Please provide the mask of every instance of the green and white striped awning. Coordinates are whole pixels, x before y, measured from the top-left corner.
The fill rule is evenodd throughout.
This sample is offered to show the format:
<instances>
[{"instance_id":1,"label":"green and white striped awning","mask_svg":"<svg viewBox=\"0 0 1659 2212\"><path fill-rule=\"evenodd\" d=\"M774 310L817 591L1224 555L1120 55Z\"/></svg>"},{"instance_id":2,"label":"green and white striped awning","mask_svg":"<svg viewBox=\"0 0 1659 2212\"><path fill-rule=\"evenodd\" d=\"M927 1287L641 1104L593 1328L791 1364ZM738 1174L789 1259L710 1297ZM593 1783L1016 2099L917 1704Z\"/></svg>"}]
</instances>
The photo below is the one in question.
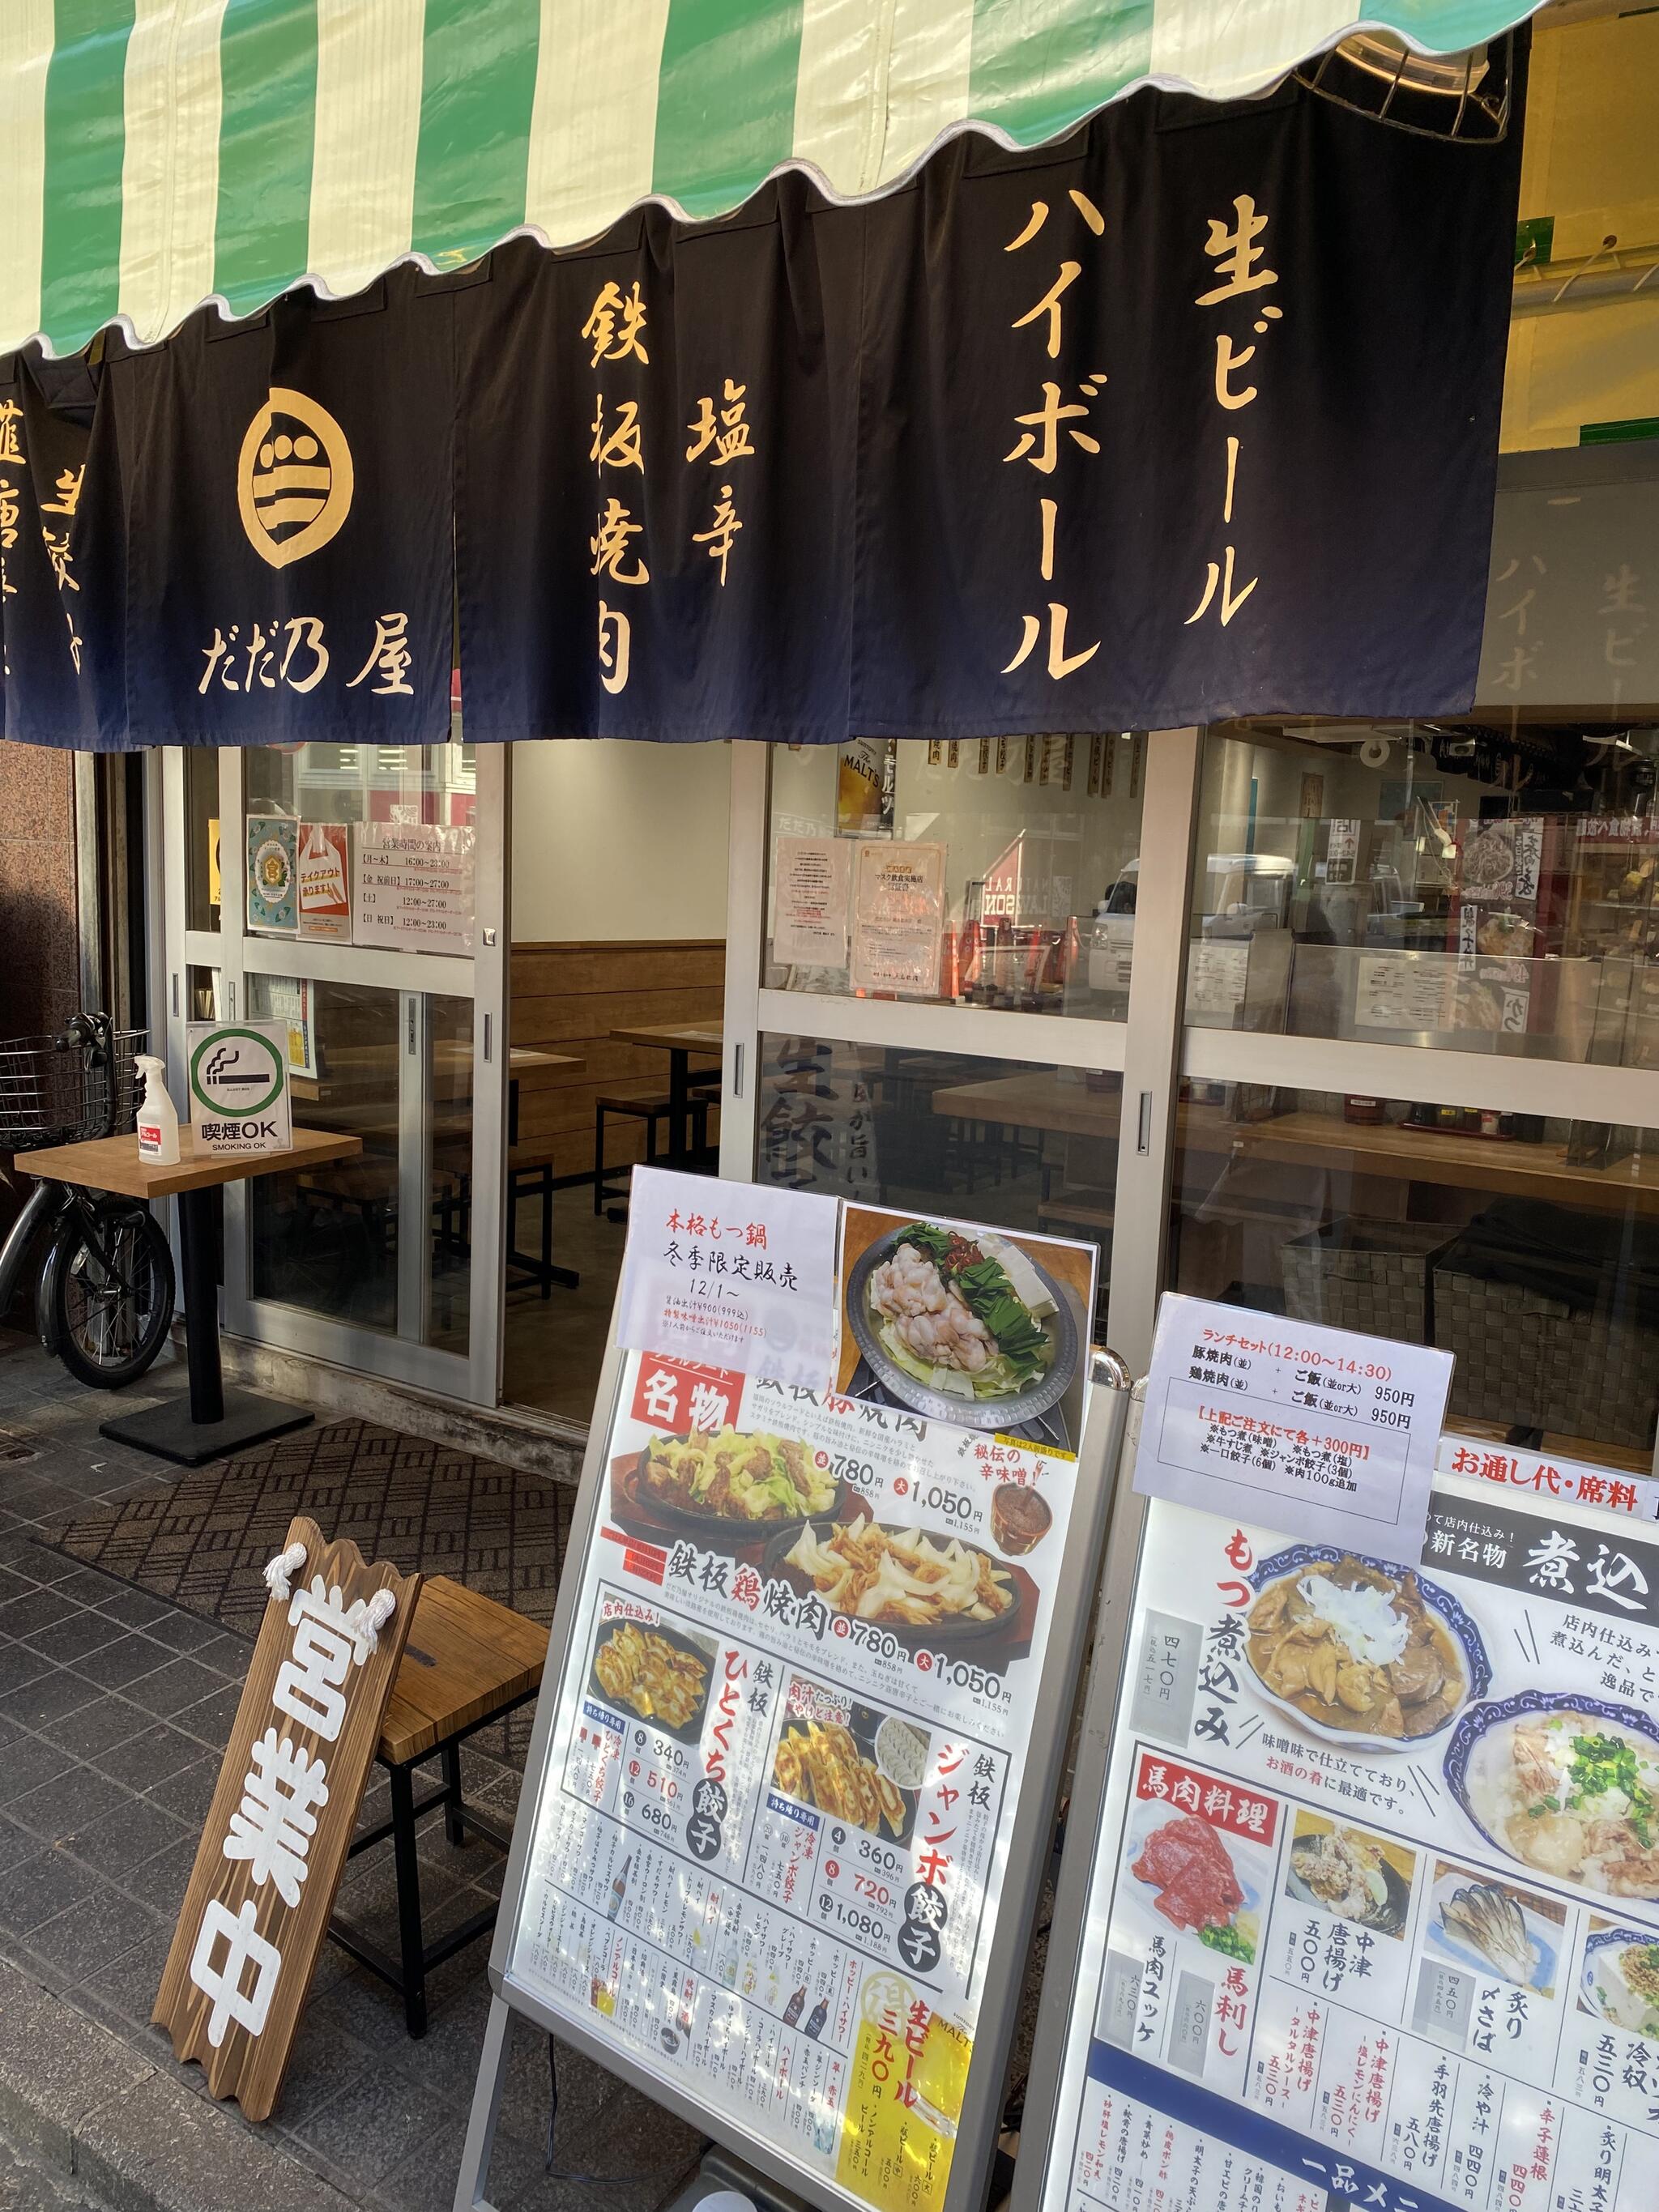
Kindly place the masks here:
<instances>
[{"instance_id":1,"label":"green and white striped awning","mask_svg":"<svg viewBox=\"0 0 1659 2212\"><path fill-rule=\"evenodd\" d=\"M0 350L38 335L63 353L119 316L142 343L159 339L208 297L244 314L305 277L343 296L411 252L441 269L461 265L521 228L561 246L592 237L631 205L653 197L693 219L730 210L781 166L800 164L842 199L890 189L949 132L975 125L1022 147L1048 141L1142 82L1185 88L1218 100L1254 93L1356 27L1356 0L0 0L0 141L7 183L0 222ZM1530 0L1382 0L1362 17L1422 52L1456 52L1492 37L1528 12Z\"/></svg>"}]
</instances>

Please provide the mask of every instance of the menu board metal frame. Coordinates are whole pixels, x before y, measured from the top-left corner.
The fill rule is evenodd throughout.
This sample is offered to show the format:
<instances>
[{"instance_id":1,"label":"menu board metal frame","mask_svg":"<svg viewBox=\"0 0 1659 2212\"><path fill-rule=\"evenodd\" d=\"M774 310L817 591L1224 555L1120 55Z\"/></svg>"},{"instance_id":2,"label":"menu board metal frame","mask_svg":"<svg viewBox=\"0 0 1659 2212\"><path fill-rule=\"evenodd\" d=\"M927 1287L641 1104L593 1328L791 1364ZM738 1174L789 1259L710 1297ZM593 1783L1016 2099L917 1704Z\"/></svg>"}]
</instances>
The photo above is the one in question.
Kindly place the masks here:
<instances>
[{"instance_id":1,"label":"menu board metal frame","mask_svg":"<svg viewBox=\"0 0 1659 2212\"><path fill-rule=\"evenodd\" d=\"M1067 2045L1078 1991L1098 1836L1123 1683L1148 1501L1131 1486L1138 1432L1121 1449L1118 1496L1111 1516L1072 1788L1021 2130L1022 2158L1016 2160L1008 2212L1040 2212L1056 2150L1055 2131ZM1070 2139L1058 2146L1062 2161L1070 2157Z\"/></svg>"},{"instance_id":2,"label":"menu board metal frame","mask_svg":"<svg viewBox=\"0 0 1659 2212\"><path fill-rule=\"evenodd\" d=\"M1130 1370L1115 1353L1094 1345L1088 1353L1091 1392L1078 1458L1069 1560L1058 1584L1034 1707L1025 1772L1010 1836L1009 1879L1000 1897L962 2115L941 2212L977 2212L985 2197L1000 2123L1003 2087L1042 1883L1048 1867L1054 1815L1109 1508L1115 1489L1132 1383ZM580 1658L572 1635L602 1516L609 1442L628 1354L616 1343L614 1322L601 1372L550 1633L549 1649L489 1965L492 1996L455 2200L456 2212L495 2212L485 2190L504 2077L511 2016L514 2012L568 2044L702 2132L711 2132L709 2108L512 1979L508 1968L526 1903L531 1856L543 1795L552 1774L551 1741L567 1668ZM765 2138L730 2125L721 2118L712 2138L784 2193L833 2212L856 2212L860 2201L781 2153Z\"/></svg>"},{"instance_id":3,"label":"menu board metal frame","mask_svg":"<svg viewBox=\"0 0 1659 2212\"><path fill-rule=\"evenodd\" d=\"M1139 1723L1125 1728L1125 1701L1136 1699L1141 1685L1139 1624L1143 1607L1169 1606L1183 1577L1203 1579L1202 1554L1170 1543L1157 1521L1163 1512L1215 1520L1185 1506L1147 1499L1132 1489L1141 1406L1135 1404L1121 1455L1121 1495L1114 1512L1103 1574L1100 1612L1077 1748L1072 1795L1025 2103L1022 2158L1016 2164L1008 2212L1066 2212L1087 2185L1078 2179L1079 2046L1106 2034L1096 2023L1106 1950L1118 1929L1111 1869L1127 1861L1130 1804L1119 1831L1119 1803L1127 1779L1114 1754L1148 1732ZM1520 1663L1511 1652L1504 1662L1516 1687L1503 1693L1501 1681L1471 1682L1467 1695L1492 1701L1486 1710L1499 1715L1512 1706L1535 1712L1583 1706L1618 1729L1626 1718L1619 1705L1602 1704L1596 1686L1565 1680L1559 1692L1539 1686L1549 1679L1550 1651L1560 1647L1580 1667L1600 1667L1605 1656L1635 1677L1644 1656L1616 1657L1630 1650L1628 1633L1647 1633L1646 1658L1653 1660L1653 1631L1659 1623L1659 1551L1589 1499L1577 1499L1565 1479L1558 1494L1538 1484L1465 1469L1441 1474L1431 1504L1429 1534L1421 1552L1425 1588L1430 1571L1443 1574L1454 1587L1437 1595L1466 1601L1468 1584L1497 1601L1508 1600L1545 1608L1536 1620L1525 1612L1514 1636ZM1466 1877L1547 1918L1552 1901L1566 1908L1565 1936L1553 1962L1533 1947L1540 1978L1523 1983L1495 1959L1485 1972L1487 1981L1510 1985L1508 2035L1523 2034L1527 2014L1516 2012L1516 2000L1530 1989L1562 2008L1560 2027L1547 2019L1546 2079L1491 2053L1511 2048L1502 2042L1474 2043L1474 2057L1460 2040L1428 2037L1457 2064L1470 2063L1542 2107L1540 2145L1561 2154L1575 2118L1601 2129L1619 2205L1652 2203L1650 2181L1644 2196L1642 2175L1651 2168L1638 2162L1633 2183L1630 2157L1650 2154L1654 2136L1650 2072L1633 2081L1625 2071L1623 2086L1648 2104L1646 2127L1617 2102L1618 2087L1628 2059L1609 2055L1613 2043L1602 2021L1628 2042L1655 2041L1654 2029L1582 1999L1583 1972L1571 1915L1589 1915L1589 1948L1632 1934L1650 1946L1659 1944L1655 1930L1659 1908L1650 1893L1620 1891L1582 1875L1535 1868L1524 1854L1494 1843L1455 1784L1443 1822L1430 1803L1426 1826L1417 1808L1398 1844L1434 1869L1428 1880ZM1549 2204L1612 2204L1600 2166L1586 2188L1583 2130L1571 2148L1577 2163L1564 2167L1553 2157L1547 2172L1527 2161L1524 2130L1519 2161L1511 2149L1495 2154L1499 2162L1474 2168L1489 2193L1461 2195L1458 2182L1385 2166L1374 2148L1358 2148L1350 2166L1339 2140L1288 2118L1279 2123L1283 2132L1334 2157L1334 2171L1309 2157L1307 2185L1331 2205L1441 2203L1516 2202L1508 2193L1516 2171L1544 2185ZM1346 1817L1338 1799L1306 1796L1297 1784L1267 1779L1247 1771L1246 1779L1269 1792L1278 1788L1290 1807L1336 1828L1346 1818L1393 1843L1388 1816L1358 1810ZM1168 2059L1159 2062L1170 2083L1169 2107L1159 2106L1156 2093L1115 2084L1124 2102L1155 2122L1173 2119L1205 2141L1203 2124L1180 2103L1182 2071ZM1378 1997L1370 2009L1351 1990L1346 1999L1348 2011L1400 2040L1401 2028L1421 2042L1425 2033L1420 2010L1397 2021L1394 1997ZM1247 2162L1292 2168L1292 2161L1265 2148L1249 2148L1231 2138ZM1638 1686L1611 1684L1601 1678L1607 1692L1652 1709ZM1425 1910L1382 1934L1420 1932L1431 1915ZM1486 1838L1491 1857L1457 1832L1461 1819ZM1472 1979L1468 1960L1443 1948L1438 1957L1455 1961L1447 1971ZM1250 2101L1224 2087L1214 2093L1224 2101L1253 2110ZM1245 1525L1253 1541L1269 1533L1297 1552L1291 1539ZM1589 2070L1589 2087L1573 2085L1573 2063ZM1495 1617L1475 1616L1490 1641ZM1202 2201L1178 2186L1174 2193L1182 2203ZM1548 1616L1553 1608L1564 1617L1561 1628L1552 1631ZM1405 1877L1407 1888L1424 1877L1420 1867ZM1129 2202L1109 2189L1097 2201ZM1625 2138L1614 2160L1611 2137L1616 2133ZM1482 1670L1498 1666L1496 1646L1491 1662L1480 1655ZM1136 2132L1126 2118L1124 2137L1133 2144ZM1526 2203L1545 2202L1528 2185ZM1137 2203L1144 2178L1129 2187ZM1370 2193L1379 2182L1389 2185L1387 2196ZM1178 1741L1170 1739L1176 1760L1183 1757ZM1190 1747L1185 1755L1202 1760L1206 1754ZM1529 1940L1540 1922L1526 1919ZM1581 2045L1576 2063L1571 2055L1574 2038ZM1627 1919L1631 1929L1611 1927L1613 1921ZM1608 1933L1596 1935L1597 1916ZM1614 2087L1598 2077L1605 2070ZM1437 1965L1432 1950L1425 1963ZM1261 2202L1272 2202L1271 2185ZM1454 2023L1461 2039L1465 2023Z\"/></svg>"}]
</instances>

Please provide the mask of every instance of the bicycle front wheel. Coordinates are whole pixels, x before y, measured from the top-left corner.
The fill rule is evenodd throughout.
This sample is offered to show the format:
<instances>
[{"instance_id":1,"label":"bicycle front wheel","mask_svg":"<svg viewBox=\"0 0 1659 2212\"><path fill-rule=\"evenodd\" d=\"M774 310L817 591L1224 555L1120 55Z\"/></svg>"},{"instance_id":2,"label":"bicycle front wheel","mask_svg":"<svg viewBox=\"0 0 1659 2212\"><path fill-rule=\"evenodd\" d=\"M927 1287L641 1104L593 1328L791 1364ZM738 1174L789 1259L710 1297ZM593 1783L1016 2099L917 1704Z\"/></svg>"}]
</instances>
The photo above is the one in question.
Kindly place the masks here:
<instances>
[{"instance_id":1,"label":"bicycle front wheel","mask_svg":"<svg viewBox=\"0 0 1659 2212\"><path fill-rule=\"evenodd\" d=\"M82 1213L70 1214L52 1276L51 1339L70 1374L90 1387L117 1389L134 1381L151 1366L168 1334L174 1303L174 1270L166 1235L146 1207L118 1200L103 1200L90 1208L90 1224Z\"/></svg>"}]
</instances>

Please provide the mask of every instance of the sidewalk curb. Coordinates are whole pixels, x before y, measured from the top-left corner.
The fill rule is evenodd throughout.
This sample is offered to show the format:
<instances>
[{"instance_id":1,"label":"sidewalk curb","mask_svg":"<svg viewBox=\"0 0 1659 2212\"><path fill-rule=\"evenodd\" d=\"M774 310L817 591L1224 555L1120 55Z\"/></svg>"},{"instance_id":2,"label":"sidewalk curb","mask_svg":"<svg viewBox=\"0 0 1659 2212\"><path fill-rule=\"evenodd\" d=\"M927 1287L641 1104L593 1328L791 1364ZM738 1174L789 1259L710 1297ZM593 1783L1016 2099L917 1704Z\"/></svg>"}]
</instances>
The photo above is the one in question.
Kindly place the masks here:
<instances>
[{"instance_id":1,"label":"sidewalk curb","mask_svg":"<svg viewBox=\"0 0 1659 2212\"><path fill-rule=\"evenodd\" d=\"M98 2193L114 2212L354 2212L349 2200L268 2138L254 2133L223 2109L174 2082L118 2035L91 2021L13 1965L0 1958L0 2124L24 2148Z\"/></svg>"}]
</instances>

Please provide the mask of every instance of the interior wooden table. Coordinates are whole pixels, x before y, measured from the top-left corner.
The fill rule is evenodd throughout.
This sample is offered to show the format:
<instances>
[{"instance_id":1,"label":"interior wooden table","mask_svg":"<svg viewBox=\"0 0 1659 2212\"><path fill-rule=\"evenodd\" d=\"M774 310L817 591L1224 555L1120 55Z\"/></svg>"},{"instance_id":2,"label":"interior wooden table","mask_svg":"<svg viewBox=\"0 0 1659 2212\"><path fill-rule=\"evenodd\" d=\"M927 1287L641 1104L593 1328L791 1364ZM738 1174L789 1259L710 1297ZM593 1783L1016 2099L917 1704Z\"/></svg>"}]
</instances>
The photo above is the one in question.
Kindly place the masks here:
<instances>
[{"instance_id":1,"label":"interior wooden table","mask_svg":"<svg viewBox=\"0 0 1659 2212\"><path fill-rule=\"evenodd\" d=\"M667 1050L670 1055L670 1167L683 1172L688 1164L689 1065L691 1054L713 1054L718 1058L723 1051L723 1028L716 1024L672 1024L613 1029L610 1035L617 1041L647 1048Z\"/></svg>"},{"instance_id":2,"label":"interior wooden table","mask_svg":"<svg viewBox=\"0 0 1659 2212\"><path fill-rule=\"evenodd\" d=\"M217 1243L210 1193L214 1188L235 1181L311 1168L355 1157L362 1150L356 1136L295 1128L291 1146L277 1152L236 1155L197 1155L190 1130L180 1130L181 1161L166 1167L140 1159L136 1134L110 1137L21 1154L15 1164L29 1176L147 1200L173 1195L178 1197L189 1386L151 1408L101 1423L99 1433L183 1465L194 1466L308 1424L313 1416L307 1408L222 1387L217 1306Z\"/></svg>"},{"instance_id":3,"label":"interior wooden table","mask_svg":"<svg viewBox=\"0 0 1659 2212\"><path fill-rule=\"evenodd\" d=\"M365 1088L365 1079L390 1071L398 1057L393 1046L373 1045L342 1048L329 1054L330 1073L323 1078L290 1075L291 1095L301 1103L323 1106L346 1106ZM519 1141L520 1075L536 1070L554 1070L568 1073L583 1072L586 1064L584 1056L515 1045L508 1049L508 1146ZM474 1062L471 1048L451 1039L434 1045L434 1065L445 1076L470 1072ZM361 1115L365 1109L358 1104L349 1109Z\"/></svg>"},{"instance_id":4,"label":"interior wooden table","mask_svg":"<svg viewBox=\"0 0 1659 2212\"><path fill-rule=\"evenodd\" d=\"M1394 1182L1407 1182L1539 1199L1552 1203L1619 1212L1629 1207L1642 1218L1659 1215L1659 1157L1623 1161L1607 1168L1568 1164L1564 1146L1468 1136L1448 1131L1349 1123L1340 1115L1302 1110L1258 1121L1235 1122L1218 1106L1182 1104L1177 1116L1177 1141L1188 1152L1349 1171ZM1025 1074L941 1088L932 1095L935 1114L1110 1140L1120 1133L1121 1092L1090 1092L1082 1083L1050 1073Z\"/></svg>"}]
</instances>

